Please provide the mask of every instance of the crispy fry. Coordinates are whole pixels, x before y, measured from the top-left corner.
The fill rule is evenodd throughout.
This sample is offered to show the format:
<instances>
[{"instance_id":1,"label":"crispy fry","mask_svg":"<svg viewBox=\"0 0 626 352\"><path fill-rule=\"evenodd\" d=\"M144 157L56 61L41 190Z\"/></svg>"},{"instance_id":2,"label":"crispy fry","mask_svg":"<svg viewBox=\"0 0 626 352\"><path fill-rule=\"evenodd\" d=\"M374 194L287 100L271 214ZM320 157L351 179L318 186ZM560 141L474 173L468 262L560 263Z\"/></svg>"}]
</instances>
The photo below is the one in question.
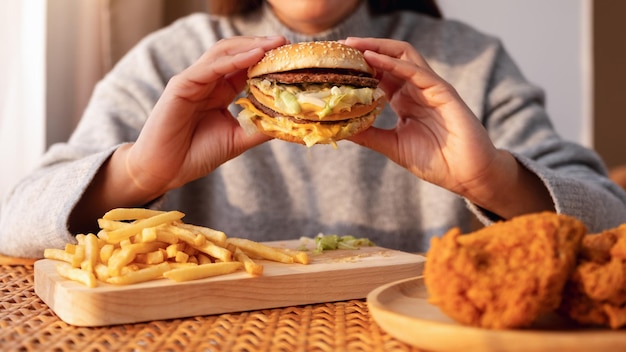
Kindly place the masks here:
<instances>
[{"instance_id":1,"label":"crispy fry","mask_svg":"<svg viewBox=\"0 0 626 352\"><path fill-rule=\"evenodd\" d=\"M199 253L197 256L198 260L198 264L207 264L212 263L211 258L208 256L202 253Z\"/></svg>"},{"instance_id":2,"label":"crispy fry","mask_svg":"<svg viewBox=\"0 0 626 352\"><path fill-rule=\"evenodd\" d=\"M114 245L110 244L104 244L100 249L100 261L104 264L108 264L108 262L113 253L115 248Z\"/></svg>"},{"instance_id":3,"label":"crispy fry","mask_svg":"<svg viewBox=\"0 0 626 352\"><path fill-rule=\"evenodd\" d=\"M62 262L72 263L73 259L73 254L61 249L49 248L44 250L44 258L55 260L64 261Z\"/></svg>"},{"instance_id":4,"label":"crispy fry","mask_svg":"<svg viewBox=\"0 0 626 352\"><path fill-rule=\"evenodd\" d=\"M189 258L189 256L187 253L180 251L176 253L175 260L178 263L187 263Z\"/></svg>"},{"instance_id":5,"label":"crispy fry","mask_svg":"<svg viewBox=\"0 0 626 352\"><path fill-rule=\"evenodd\" d=\"M220 263L214 263L175 269L166 272L162 275L167 278L178 282L194 280L231 273L236 271L243 265L239 262L224 262Z\"/></svg>"},{"instance_id":6,"label":"crispy fry","mask_svg":"<svg viewBox=\"0 0 626 352\"><path fill-rule=\"evenodd\" d=\"M307 265L310 263L310 259L307 253L303 251L295 250L290 249L286 248L272 247L279 251L290 256L294 259L294 262L302 264Z\"/></svg>"},{"instance_id":7,"label":"crispy fry","mask_svg":"<svg viewBox=\"0 0 626 352\"><path fill-rule=\"evenodd\" d=\"M81 268L86 271L93 272L94 268L98 261L99 257L99 242L97 237L94 234L90 233L86 235L84 240L85 246L85 258L81 264Z\"/></svg>"},{"instance_id":8,"label":"crispy fry","mask_svg":"<svg viewBox=\"0 0 626 352\"><path fill-rule=\"evenodd\" d=\"M243 264L246 272L250 273L249 274L257 276L262 275L263 271L263 266L255 262L240 249L235 247L234 255L235 259Z\"/></svg>"},{"instance_id":9,"label":"crispy fry","mask_svg":"<svg viewBox=\"0 0 626 352\"><path fill-rule=\"evenodd\" d=\"M149 264L149 265L158 264L164 262L166 258L166 255L164 255L164 251L160 250L155 251L146 253L140 253L136 255L135 261L136 263Z\"/></svg>"},{"instance_id":10,"label":"crispy fry","mask_svg":"<svg viewBox=\"0 0 626 352\"><path fill-rule=\"evenodd\" d=\"M130 223L112 220L104 219L100 218L102 219L98 219L98 224L100 228L107 231L111 231L124 228L131 226L131 224Z\"/></svg>"},{"instance_id":11,"label":"crispy fry","mask_svg":"<svg viewBox=\"0 0 626 352\"><path fill-rule=\"evenodd\" d=\"M132 262L135 258L137 254L142 253L146 253L154 251L159 249L163 244L156 242L152 242L148 243L141 243L131 244L122 248L121 250L117 252L112 255L108 262L109 271L109 275L114 276L119 275L122 268Z\"/></svg>"},{"instance_id":12,"label":"crispy fry","mask_svg":"<svg viewBox=\"0 0 626 352\"><path fill-rule=\"evenodd\" d=\"M180 223L175 226L186 229L195 233L200 234L213 243L219 246L224 246L226 241L227 236L224 232L212 229L206 227L189 224L184 223Z\"/></svg>"},{"instance_id":13,"label":"crispy fry","mask_svg":"<svg viewBox=\"0 0 626 352\"><path fill-rule=\"evenodd\" d=\"M108 268L105 264L101 263L97 263L94 269L94 273L96 277L99 281L106 282L106 280L110 277L108 273Z\"/></svg>"},{"instance_id":14,"label":"crispy fry","mask_svg":"<svg viewBox=\"0 0 626 352\"><path fill-rule=\"evenodd\" d=\"M163 228L157 228L156 231L156 240L162 242L164 242L170 244L175 244L179 242L179 238L174 234L170 232Z\"/></svg>"},{"instance_id":15,"label":"crispy fry","mask_svg":"<svg viewBox=\"0 0 626 352\"><path fill-rule=\"evenodd\" d=\"M182 243L178 243L176 244L172 244L166 247L166 250L167 258L175 258L177 253L183 250L185 245Z\"/></svg>"},{"instance_id":16,"label":"crispy fry","mask_svg":"<svg viewBox=\"0 0 626 352\"><path fill-rule=\"evenodd\" d=\"M67 243L65 246L65 252L69 253L70 254L74 254L76 250L76 244L71 243Z\"/></svg>"},{"instance_id":17,"label":"crispy fry","mask_svg":"<svg viewBox=\"0 0 626 352\"><path fill-rule=\"evenodd\" d=\"M239 248L247 254L260 257L264 259L270 260L283 263L294 263L294 258L277 250L274 248L263 244L246 239L240 238L228 238L227 243L231 244Z\"/></svg>"},{"instance_id":18,"label":"crispy fry","mask_svg":"<svg viewBox=\"0 0 626 352\"><path fill-rule=\"evenodd\" d=\"M61 276L71 280L80 282L86 286L92 288L97 286L97 281L95 276L93 273L73 267L70 263L62 262L56 265L57 273Z\"/></svg>"},{"instance_id":19,"label":"crispy fry","mask_svg":"<svg viewBox=\"0 0 626 352\"><path fill-rule=\"evenodd\" d=\"M165 231L172 233L181 240L193 246L200 246L204 244L206 240L205 237L183 228L175 226L167 226Z\"/></svg>"},{"instance_id":20,"label":"crispy fry","mask_svg":"<svg viewBox=\"0 0 626 352\"><path fill-rule=\"evenodd\" d=\"M111 210L104 214L103 219L108 220L112 220L116 221L123 220L131 220L144 219L156 216L164 213L164 211L155 210L142 208L117 208Z\"/></svg>"},{"instance_id":21,"label":"crispy fry","mask_svg":"<svg viewBox=\"0 0 626 352\"><path fill-rule=\"evenodd\" d=\"M152 242L157 240L157 231L155 227L151 227L149 228L144 228L141 233L140 240L142 242Z\"/></svg>"},{"instance_id":22,"label":"crispy fry","mask_svg":"<svg viewBox=\"0 0 626 352\"><path fill-rule=\"evenodd\" d=\"M153 280L160 277L169 270L169 264L166 262L141 269L135 271L129 272L123 275L110 277L106 282L117 285L125 285L143 282Z\"/></svg>"},{"instance_id":23,"label":"crispy fry","mask_svg":"<svg viewBox=\"0 0 626 352\"><path fill-rule=\"evenodd\" d=\"M174 211L160 213L152 217L143 219L133 223L129 226L111 231L107 231L107 241L114 243L129 238L134 235L141 232L142 229L146 227L152 227L171 222L171 221L180 220L184 215L182 212Z\"/></svg>"},{"instance_id":24,"label":"crispy fry","mask_svg":"<svg viewBox=\"0 0 626 352\"><path fill-rule=\"evenodd\" d=\"M75 251L73 255L71 263L73 267L78 268L82 265L81 264L85 257L85 246L83 245L78 245L75 247Z\"/></svg>"},{"instance_id":25,"label":"crispy fry","mask_svg":"<svg viewBox=\"0 0 626 352\"><path fill-rule=\"evenodd\" d=\"M86 235L82 234L78 234L75 236L76 242L77 240L78 245L84 245L85 241L85 239Z\"/></svg>"},{"instance_id":26,"label":"crispy fry","mask_svg":"<svg viewBox=\"0 0 626 352\"><path fill-rule=\"evenodd\" d=\"M225 248L218 246L207 240L204 245L195 248L200 251L222 261L227 262L232 261L232 252Z\"/></svg>"}]
</instances>

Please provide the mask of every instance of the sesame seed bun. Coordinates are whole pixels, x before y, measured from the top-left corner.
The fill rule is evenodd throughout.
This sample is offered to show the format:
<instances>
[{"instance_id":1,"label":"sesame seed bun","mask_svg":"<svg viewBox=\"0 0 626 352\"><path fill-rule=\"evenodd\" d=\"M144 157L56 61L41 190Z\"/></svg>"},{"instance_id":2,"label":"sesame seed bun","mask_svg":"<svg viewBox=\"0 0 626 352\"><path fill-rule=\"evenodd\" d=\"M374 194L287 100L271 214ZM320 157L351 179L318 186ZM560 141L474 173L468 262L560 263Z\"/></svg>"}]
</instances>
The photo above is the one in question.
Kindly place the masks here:
<instances>
[{"instance_id":1,"label":"sesame seed bun","mask_svg":"<svg viewBox=\"0 0 626 352\"><path fill-rule=\"evenodd\" d=\"M260 62L253 66L248 71L248 77L251 78L270 73L274 73L309 68L314 68L345 69L359 71L374 76L375 71L365 60L361 52L353 48L335 41L317 41L315 42L305 42L285 45L268 52Z\"/></svg>"}]
</instances>

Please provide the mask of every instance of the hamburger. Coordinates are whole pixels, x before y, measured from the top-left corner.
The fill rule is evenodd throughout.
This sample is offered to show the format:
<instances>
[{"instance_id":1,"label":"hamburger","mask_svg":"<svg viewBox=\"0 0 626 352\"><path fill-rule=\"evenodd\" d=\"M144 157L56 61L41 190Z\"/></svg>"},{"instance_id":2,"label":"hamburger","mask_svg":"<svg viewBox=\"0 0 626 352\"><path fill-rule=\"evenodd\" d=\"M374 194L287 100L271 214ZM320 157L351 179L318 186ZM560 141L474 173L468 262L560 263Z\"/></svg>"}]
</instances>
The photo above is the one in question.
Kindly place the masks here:
<instances>
[{"instance_id":1,"label":"hamburger","mask_svg":"<svg viewBox=\"0 0 626 352\"><path fill-rule=\"evenodd\" d=\"M290 142L304 144L309 147L316 144L332 144L358 133L370 127L384 105L384 93L378 86L379 81L375 76L375 70L368 65L360 51L338 42L328 41L318 41L290 44L271 50L256 64L248 69L248 85L247 96L239 99L235 103L243 107L238 116L239 123L248 131L259 131L272 137Z\"/></svg>"}]
</instances>

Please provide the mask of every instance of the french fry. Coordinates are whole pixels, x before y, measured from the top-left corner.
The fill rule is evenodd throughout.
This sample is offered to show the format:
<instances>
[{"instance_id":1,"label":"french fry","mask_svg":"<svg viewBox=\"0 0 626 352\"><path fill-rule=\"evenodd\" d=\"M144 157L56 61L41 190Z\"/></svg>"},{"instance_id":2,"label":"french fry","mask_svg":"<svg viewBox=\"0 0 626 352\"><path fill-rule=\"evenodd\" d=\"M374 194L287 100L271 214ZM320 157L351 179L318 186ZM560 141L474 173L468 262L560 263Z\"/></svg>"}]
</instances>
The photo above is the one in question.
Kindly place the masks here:
<instances>
[{"instance_id":1,"label":"french fry","mask_svg":"<svg viewBox=\"0 0 626 352\"><path fill-rule=\"evenodd\" d=\"M189 256L187 253L180 251L178 252L177 252L175 257L175 262L180 263L187 263L189 258Z\"/></svg>"},{"instance_id":2,"label":"french fry","mask_svg":"<svg viewBox=\"0 0 626 352\"><path fill-rule=\"evenodd\" d=\"M167 226L165 230L176 235L176 237L185 242L193 246L199 246L205 243L206 239L204 236L196 234L186 229L180 227L169 225L171 226Z\"/></svg>"},{"instance_id":3,"label":"french fry","mask_svg":"<svg viewBox=\"0 0 626 352\"><path fill-rule=\"evenodd\" d=\"M158 264L164 262L166 258L166 255L164 255L164 251L160 250L155 251L146 253L140 253L136 255L135 261L136 263L149 264L149 265Z\"/></svg>"},{"instance_id":4,"label":"french fry","mask_svg":"<svg viewBox=\"0 0 626 352\"><path fill-rule=\"evenodd\" d=\"M196 263L192 263L186 262L188 263L182 263L168 262L170 269L171 270L181 268L194 267L199 265Z\"/></svg>"},{"instance_id":5,"label":"french fry","mask_svg":"<svg viewBox=\"0 0 626 352\"><path fill-rule=\"evenodd\" d=\"M73 254L61 249L49 248L48 248L44 250L44 258L49 259L61 261L69 263L72 263L73 259Z\"/></svg>"},{"instance_id":6,"label":"french fry","mask_svg":"<svg viewBox=\"0 0 626 352\"><path fill-rule=\"evenodd\" d=\"M247 239L239 238L228 238L227 243L231 244L239 248L247 254L260 257L269 260L284 263L294 263L294 258L286 254L279 251L272 247L256 242Z\"/></svg>"},{"instance_id":7,"label":"french fry","mask_svg":"<svg viewBox=\"0 0 626 352\"><path fill-rule=\"evenodd\" d=\"M99 249L99 242L97 237L94 234L90 233L86 235L84 240L85 246L85 257L82 264L81 263L81 268L89 272L93 272L94 268L98 261L100 253Z\"/></svg>"},{"instance_id":8,"label":"french fry","mask_svg":"<svg viewBox=\"0 0 626 352\"><path fill-rule=\"evenodd\" d=\"M245 271L252 275L258 276L263 274L263 266L255 262L249 257L239 248L235 248L234 255L235 259L243 264Z\"/></svg>"},{"instance_id":9,"label":"french fry","mask_svg":"<svg viewBox=\"0 0 626 352\"><path fill-rule=\"evenodd\" d=\"M100 262L104 264L108 264L108 262L113 253L115 248L114 245L110 244L104 244L100 249Z\"/></svg>"},{"instance_id":10,"label":"french fry","mask_svg":"<svg viewBox=\"0 0 626 352\"><path fill-rule=\"evenodd\" d=\"M75 251L72 257L72 259L71 263L73 267L78 268L82 265L81 264L85 257L85 246L80 244L75 247Z\"/></svg>"},{"instance_id":11,"label":"french fry","mask_svg":"<svg viewBox=\"0 0 626 352\"><path fill-rule=\"evenodd\" d=\"M101 263L98 263L94 268L94 273L96 277L99 281L106 282L106 280L110 277L108 273L108 268L105 264Z\"/></svg>"},{"instance_id":12,"label":"french fry","mask_svg":"<svg viewBox=\"0 0 626 352\"><path fill-rule=\"evenodd\" d=\"M197 256L198 260L198 264L207 264L212 263L211 259L209 256L202 253L199 253Z\"/></svg>"},{"instance_id":13,"label":"french fry","mask_svg":"<svg viewBox=\"0 0 626 352\"><path fill-rule=\"evenodd\" d=\"M168 243L171 244L175 244L179 242L179 241L178 237L174 234L162 228L157 228L156 231L156 240L162 242Z\"/></svg>"},{"instance_id":14,"label":"french fry","mask_svg":"<svg viewBox=\"0 0 626 352\"><path fill-rule=\"evenodd\" d=\"M183 251L185 245L182 243L175 243L177 244L172 244L166 247L166 250L167 258L175 258L178 252L179 252Z\"/></svg>"},{"instance_id":15,"label":"french fry","mask_svg":"<svg viewBox=\"0 0 626 352\"><path fill-rule=\"evenodd\" d=\"M195 248L200 251L222 261L227 262L232 261L232 252L227 249L223 247L218 246L207 240L204 245Z\"/></svg>"},{"instance_id":16,"label":"french fry","mask_svg":"<svg viewBox=\"0 0 626 352\"><path fill-rule=\"evenodd\" d=\"M135 258L137 253L134 252L130 246L128 246L118 251L114 251L113 255L109 258L108 263L108 272L109 276L117 276L121 274L121 268L131 263Z\"/></svg>"},{"instance_id":17,"label":"french fry","mask_svg":"<svg viewBox=\"0 0 626 352\"><path fill-rule=\"evenodd\" d=\"M181 219L185 215L181 212L177 211L171 211L169 212L162 212L157 215L147 218L139 220L133 223L129 226L111 231L107 231L107 241L111 243L115 243L128 238L138 233L140 233L143 228L148 227L154 227L162 224Z\"/></svg>"},{"instance_id":18,"label":"french fry","mask_svg":"<svg viewBox=\"0 0 626 352\"><path fill-rule=\"evenodd\" d=\"M97 281L95 276L93 273L73 267L71 264L63 262L56 265L57 273L61 276L71 280L80 282L86 286L92 288L97 286Z\"/></svg>"},{"instance_id":19,"label":"french fry","mask_svg":"<svg viewBox=\"0 0 626 352\"><path fill-rule=\"evenodd\" d=\"M122 220L133 220L149 218L164 213L164 211L155 210L142 208L117 208L109 211L104 214L102 218L106 220L113 220L117 221Z\"/></svg>"},{"instance_id":20,"label":"french fry","mask_svg":"<svg viewBox=\"0 0 626 352\"><path fill-rule=\"evenodd\" d=\"M151 252L157 250L163 246L163 244L156 242L143 242L141 243L131 244L124 247L119 251L113 254L109 259L108 263L109 271L109 275L114 276L119 275L121 268L131 263L135 258L137 254L142 253L146 253Z\"/></svg>"},{"instance_id":21,"label":"french fry","mask_svg":"<svg viewBox=\"0 0 626 352\"><path fill-rule=\"evenodd\" d=\"M186 229L195 233L200 234L213 243L219 246L224 246L226 241L227 236L224 232L216 230L201 226L183 223L179 223L175 226Z\"/></svg>"},{"instance_id":22,"label":"french fry","mask_svg":"<svg viewBox=\"0 0 626 352\"><path fill-rule=\"evenodd\" d=\"M84 245L84 243L86 235L84 234L78 234L75 236L76 242L77 240L78 245Z\"/></svg>"},{"instance_id":23,"label":"french fry","mask_svg":"<svg viewBox=\"0 0 626 352\"><path fill-rule=\"evenodd\" d=\"M239 270L243 265L239 262L223 262L221 263L214 263L180 268L171 270L164 273L163 276L167 278L178 282L194 280L231 273Z\"/></svg>"},{"instance_id":24,"label":"french fry","mask_svg":"<svg viewBox=\"0 0 626 352\"><path fill-rule=\"evenodd\" d=\"M131 224L129 223L119 221L111 220L101 218L99 219L98 220L98 224L100 228L106 231L111 231L124 228L131 226Z\"/></svg>"},{"instance_id":25,"label":"french fry","mask_svg":"<svg viewBox=\"0 0 626 352\"><path fill-rule=\"evenodd\" d=\"M110 277L107 280L107 282L115 285L126 285L148 281L153 280L160 277L169 270L169 264L166 262L141 269L135 271L129 272L123 275Z\"/></svg>"},{"instance_id":26,"label":"french fry","mask_svg":"<svg viewBox=\"0 0 626 352\"><path fill-rule=\"evenodd\" d=\"M294 262L302 264L307 265L310 263L310 259L307 253L303 251L294 250L286 248L274 247L272 247L279 251L292 257L293 257L294 261Z\"/></svg>"},{"instance_id":27,"label":"french fry","mask_svg":"<svg viewBox=\"0 0 626 352\"><path fill-rule=\"evenodd\" d=\"M144 228L141 233L140 240L142 242L152 242L157 240L157 231L155 227L151 227L149 228Z\"/></svg>"},{"instance_id":28,"label":"french fry","mask_svg":"<svg viewBox=\"0 0 626 352\"><path fill-rule=\"evenodd\" d=\"M76 249L76 244L71 243L67 243L65 246L65 252L69 253L70 254L74 254Z\"/></svg>"}]
</instances>

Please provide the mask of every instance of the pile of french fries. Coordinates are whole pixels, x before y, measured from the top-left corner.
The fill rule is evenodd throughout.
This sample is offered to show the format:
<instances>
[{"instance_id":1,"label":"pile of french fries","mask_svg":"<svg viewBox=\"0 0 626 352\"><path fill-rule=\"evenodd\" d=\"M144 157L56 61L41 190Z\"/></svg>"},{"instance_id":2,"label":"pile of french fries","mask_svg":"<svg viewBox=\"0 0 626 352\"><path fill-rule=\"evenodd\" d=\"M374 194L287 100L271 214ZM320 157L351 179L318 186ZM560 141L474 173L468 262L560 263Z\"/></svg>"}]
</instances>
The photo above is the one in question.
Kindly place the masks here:
<instances>
[{"instance_id":1,"label":"pile of french fries","mask_svg":"<svg viewBox=\"0 0 626 352\"><path fill-rule=\"evenodd\" d=\"M169 279L179 282L199 279L231 273L242 269L252 275L262 275L264 266L255 260L262 259L285 263L309 264L309 258L307 252L273 247L242 238L228 238L224 232L183 222L184 213L177 211L162 211L139 208L117 208L106 213L98 222L101 229L97 235L92 233L76 235L77 244L67 244L64 249L45 249L44 258L61 261L56 267L58 274L65 278L79 282L89 287L96 287L99 281L117 285L126 285L163 278Z\"/></svg>"}]
</instances>

